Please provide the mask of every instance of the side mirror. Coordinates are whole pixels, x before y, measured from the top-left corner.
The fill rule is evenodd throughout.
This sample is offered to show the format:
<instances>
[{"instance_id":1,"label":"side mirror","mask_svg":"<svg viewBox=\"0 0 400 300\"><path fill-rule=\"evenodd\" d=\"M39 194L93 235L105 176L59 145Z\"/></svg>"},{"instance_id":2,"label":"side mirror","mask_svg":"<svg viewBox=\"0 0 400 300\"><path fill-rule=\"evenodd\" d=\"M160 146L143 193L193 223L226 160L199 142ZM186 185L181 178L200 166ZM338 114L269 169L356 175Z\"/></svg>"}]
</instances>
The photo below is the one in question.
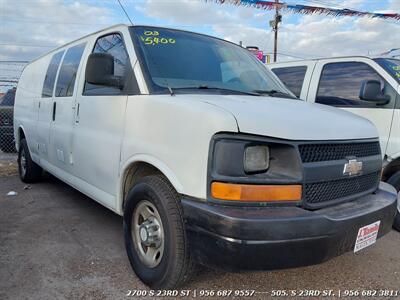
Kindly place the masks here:
<instances>
[{"instance_id":1,"label":"side mirror","mask_svg":"<svg viewBox=\"0 0 400 300\"><path fill-rule=\"evenodd\" d=\"M121 76L114 76L114 60L113 56L107 53L93 53L89 55L86 67L85 78L86 81L92 84L108 86L115 87L119 89L123 89L124 84Z\"/></svg>"},{"instance_id":2,"label":"side mirror","mask_svg":"<svg viewBox=\"0 0 400 300\"><path fill-rule=\"evenodd\" d=\"M362 83L360 90L359 97L362 100L368 101L375 102L376 105L385 105L389 103L391 99L389 95L382 95L381 87L381 83L379 81L375 80L364 80Z\"/></svg>"}]
</instances>

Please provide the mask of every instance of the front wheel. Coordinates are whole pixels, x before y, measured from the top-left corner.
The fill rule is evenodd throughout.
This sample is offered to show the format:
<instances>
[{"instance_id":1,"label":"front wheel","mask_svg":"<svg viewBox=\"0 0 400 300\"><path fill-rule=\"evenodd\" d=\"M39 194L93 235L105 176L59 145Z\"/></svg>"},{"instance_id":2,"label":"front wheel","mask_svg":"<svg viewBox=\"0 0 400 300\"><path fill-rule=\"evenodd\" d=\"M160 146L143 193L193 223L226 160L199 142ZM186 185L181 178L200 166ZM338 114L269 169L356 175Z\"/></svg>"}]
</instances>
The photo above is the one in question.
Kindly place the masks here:
<instances>
[{"instance_id":1,"label":"front wheel","mask_svg":"<svg viewBox=\"0 0 400 300\"><path fill-rule=\"evenodd\" d=\"M397 191L398 193L400 190L400 171L398 171L390 177L387 181L387 183L391 184ZM397 230L398 231L400 231L400 213L398 209L393 226L393 228ZM399 198L398 201L400 201Z\"/></svg>"},{"instance_id":2,"label":"front wheel","mask_svg":"<svg viewBox=\"0 0 400 300\"><path fill-rule=\"evenodd\" d=\"M123 225L126 250L133 270L145 284L154 289L173 289L183 284L188 280L194 266L189 251L189 246L187 241L182 210L178 194L164 177L159 175L151 175L142 179L129 191L124 208Z\"/></svg>"}]
</instances>

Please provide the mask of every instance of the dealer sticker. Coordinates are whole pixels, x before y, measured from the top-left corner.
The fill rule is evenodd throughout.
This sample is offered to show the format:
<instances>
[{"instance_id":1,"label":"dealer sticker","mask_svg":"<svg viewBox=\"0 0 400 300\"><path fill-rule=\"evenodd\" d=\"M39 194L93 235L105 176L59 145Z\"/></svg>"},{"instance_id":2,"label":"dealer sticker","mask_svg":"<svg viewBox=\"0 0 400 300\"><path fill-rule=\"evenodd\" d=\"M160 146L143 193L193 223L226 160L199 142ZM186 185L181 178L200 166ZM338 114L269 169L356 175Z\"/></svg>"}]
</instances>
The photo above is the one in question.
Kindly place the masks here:
<instances>
[{"instance_id":1,"label":"dealer sticker","mask_svg":"<svg viewBox=\"0 0 400 300\"><path fill-rule=\"evenodd\" d=\"M358 232L358 233L354 249L354 253L359 251L375 243L377 239L380 223L380 221L378 221L360 228Z\"/></svg>"}]
</instances>

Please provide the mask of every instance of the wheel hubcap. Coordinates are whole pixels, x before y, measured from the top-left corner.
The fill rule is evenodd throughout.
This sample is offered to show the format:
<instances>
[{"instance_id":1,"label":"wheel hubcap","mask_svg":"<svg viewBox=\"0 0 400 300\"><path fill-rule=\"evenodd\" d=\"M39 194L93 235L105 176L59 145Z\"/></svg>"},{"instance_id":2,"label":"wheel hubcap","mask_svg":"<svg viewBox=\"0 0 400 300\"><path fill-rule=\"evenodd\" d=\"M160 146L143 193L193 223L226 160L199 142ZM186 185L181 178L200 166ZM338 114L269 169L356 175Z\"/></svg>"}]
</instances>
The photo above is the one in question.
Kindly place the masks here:
<instances>
[{"instance_id":1,"label":"wheel hubcap","mask_svg":"<svg viewBox=\"0 0 400 300\"><path fill-rule=\"evenodd\" d=\"M157 210L153 204L146 200L142 200L136 206L132 220L132 238L140 260L147 266L153 268L157 266L160 262L164 251L164 232L160 216Z\"/></svg>"},{"instance_id":2,"label":"wheel hubcap","mask_svg":"<svg viewBox=\"0 0 400 300\"><path fill-rule=\"evenodd\" d=\"M24 149L22 149L21 152L20 162L21 166L21 170L22 176L25 176L27 163L26 157Z\"/></svg>"}]
</instances>

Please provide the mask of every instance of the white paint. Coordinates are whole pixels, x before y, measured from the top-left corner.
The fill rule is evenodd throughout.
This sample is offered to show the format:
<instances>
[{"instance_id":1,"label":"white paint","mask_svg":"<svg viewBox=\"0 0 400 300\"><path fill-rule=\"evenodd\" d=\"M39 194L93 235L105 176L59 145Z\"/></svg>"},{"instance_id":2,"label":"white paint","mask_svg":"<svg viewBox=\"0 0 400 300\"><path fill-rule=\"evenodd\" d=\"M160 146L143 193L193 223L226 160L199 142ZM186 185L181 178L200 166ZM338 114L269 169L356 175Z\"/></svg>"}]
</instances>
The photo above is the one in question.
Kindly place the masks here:
<instances>
[{"instance_id":1,"label":"white paint","mask_svg":"<svg viewBox=\"0 0 400 300\"><path fill-rule=\"evenodd\" d=\"M302 87L300 98L314 104L316 97L322 70L324 66L329 63L340 62L359 62L367 64L373 69L398 93L397 98L400 99L400 86L396 80L392 77L378 64L370 58L366 57L341 57L337 58L319 59L292 62L276 63L268 65L270 69L286 67L303 66L307 66L307 70ZM371 121L377 127L379 134L382 153L383 157L387 157L389 161L400 157L400 109L377 108L362 108L350 107L352 108L341 108ZM341 125L336 123L339 129ZM396 101L395 98L390 101Z\"/></svg>"},{"instance_id":2,"label":"white paint","mask_svg":"<svg viewBox=\"0 0 400 300\"><path fill-rule=\"evenodd\" d=\"M122 185L127 169L134 163L145 162L157 168L164 174L179 193L205 199L207 192L207 172L210 141L215 134L220 132L243 133L295 140L335 140L369 138L377 138L377 131L370 122L338 109L296 101L267 97L258 97L238 95L148 95L148 90L130 38L127 26L118 25L66 45L30 63L24 70L17 89L14 120L16 141L20 127L24 130L33 160L49 172L117 213L122 214ZM132 96L83 96L84 74L87 58L98 36L117 31L123 35L133 69L142 95ZM41 93L44 78L51 56L57 51L82 43L87 43L78 72L73 98L41 99ZM57 119L61 120L58 125L52 121L52 106L54 101L61 101L60 110L57 102Z\"/></svg>"}]
</instances>

